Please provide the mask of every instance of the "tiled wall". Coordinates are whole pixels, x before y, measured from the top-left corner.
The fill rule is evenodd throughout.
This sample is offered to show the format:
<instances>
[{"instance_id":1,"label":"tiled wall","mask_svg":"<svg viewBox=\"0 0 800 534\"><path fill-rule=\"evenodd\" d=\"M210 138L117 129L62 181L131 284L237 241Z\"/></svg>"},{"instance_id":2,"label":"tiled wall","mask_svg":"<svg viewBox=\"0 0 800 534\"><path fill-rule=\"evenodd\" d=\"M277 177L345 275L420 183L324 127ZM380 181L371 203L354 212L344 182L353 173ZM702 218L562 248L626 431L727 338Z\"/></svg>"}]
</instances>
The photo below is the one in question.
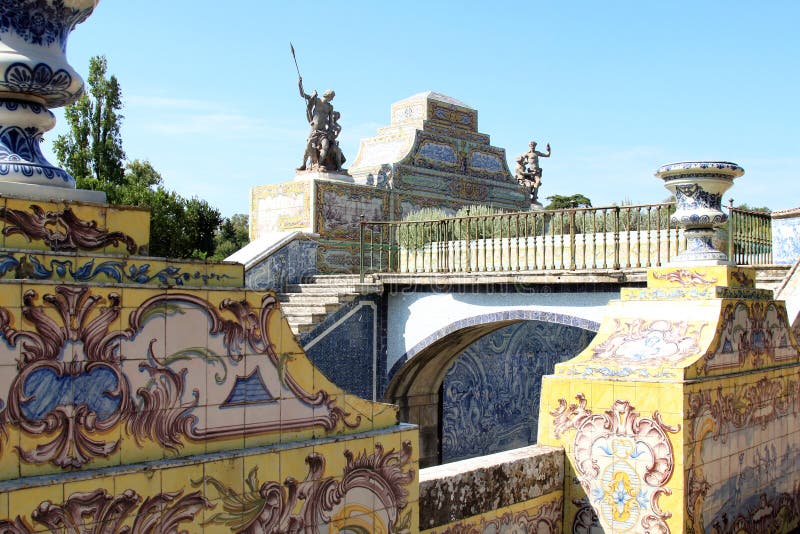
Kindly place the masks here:
<instances>
[{"instance_id":1,"label":"tiled wall","mask_svg":"<svg viewBox=\"0 0 800 534\"><path fill-rule=\"evenodd\" d=\"M241 265L167 261L132 255L142 251L141 210L113 210L105 206L38 204L1 199L0 212L7 248L0 250L5 278L0 281L0 532L261 532L339 529L367 532L417 531L418 430L398 423L396 407L367 401L339 389L311 364L281 314L274 293L243 290ZM115 228L135 228L136 236Z\"/></svg>"},{"instance_id":2,"label":"tiled wall","mask_svg":"<svg viewBox=\"0 0 800 534\"><path fill-rule=\"evenodd\" d=\"M287 285L301 283L305 277L312 276L317 273L317 243L310 239L299 239L290 242L246 271L245 280L246 287L254 289L284 291Z\"/></svg>"},{"instance_id":3,"label":"tiled wall","mask_svg":"<svg viewBox=\"0 0 800 534\"><path fill-rule=\"evenodd\" d=\"M779 264L790 264L795 262L800 256L800 209L795 209L773 214L772 227L773 262Z\"/></svg>"},{"instance_id":4,"label":"tiled wall","mask_svg":"<svg viewBox=\"0 0 800 534\"><path fill-rule=\"evenodd\" d=\"M75 472L51 479L31 481L26 484L0 483L0 531L17 534L40 532L183 532L232 533L305 531L384 532L397 531L418 532L417 473L412 429L397 429L364 434L348 440L323 439L304 446L289 445L277 448L255 448L194 456L189 459L167 460L136 465Z\"/></svg>"},{"instance_id":5,"label":"tiled wall","mask_svg":"<svg viewBox=\"0 0 800 534\"><path fill-rule=\"evenodd\" d=\"M781 302L771 301L771 292L753 289L753 272L744 268L722 267L662 268L648 272L648 289L622 291L622 301L612 305L592 344L573 360L557 365L555 374L544 378L539 426L539 443L564 445L568 461L565 489L565 528L584 532L594 527L627 532L789 532L798 527L800 504L800 464L796 460L800 443L800 353Z\"/></svg>"},{"instance_id":6,"label":"tiled wall","mask_svg":"<svg viewBox=\"0 0 800 534\"><path fill-rule=\"evenodd\" d=\"M313 330L303 335L301 341L308 356L317 368L334 383L346 391L367 399L381 400L386 384L385 341L385 314L381 311L382 299L376 295L359 297L328 316L325 320Z\"/></svg>"},{"instance_id":7,"label":"tiled wall","mask_svg":"<svg viewBox=\"0 0 800 534\"><path fill-rule=\"evenodd\" d=\"M459 355L445 376L442 388L442 461L448 462L525 446L536 443L541 377L552 373L556 363L568 360L585 348L594 336L596 332L568 325L538 321L525 321L499 329L474 343Z\"/></svg>"}]
</instances>

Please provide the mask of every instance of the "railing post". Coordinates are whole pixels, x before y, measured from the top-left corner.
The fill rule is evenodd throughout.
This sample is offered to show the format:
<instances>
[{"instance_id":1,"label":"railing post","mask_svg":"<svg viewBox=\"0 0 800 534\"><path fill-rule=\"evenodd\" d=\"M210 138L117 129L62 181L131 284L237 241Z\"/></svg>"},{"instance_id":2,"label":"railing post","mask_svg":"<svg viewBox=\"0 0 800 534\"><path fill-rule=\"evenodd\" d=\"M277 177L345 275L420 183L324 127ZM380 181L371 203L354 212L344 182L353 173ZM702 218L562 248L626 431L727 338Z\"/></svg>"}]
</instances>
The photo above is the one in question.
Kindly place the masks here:
<instances>
[{"instance_id":1,"label":"railing post","mask_svg":"<svg viewBox=\"0 0 800 534\"><path fill-rule=\"evenodd\" d=\"M727 255L729 260L735 264L736 262L734 255L735 250L734 241L735 224L734 219L733 205L734 199L729 197L728 204L728 248Z\"/></svg>"},{"instance_id":2,"label":"railing post","mask_svg":"<svg viewBox=\"0 0 800 534\"><path fill-rule=\"evenodd\" d=\"M620 270L620 253L619 249L620 245L619 226L620 206L615 206L613 210L613 241L614 257L613 270Z\"/></svg>"},{"instance_id":3,"label":"railing post","mask_svg":"<svg viewBox=\"0 0 800 534\"><path fill-rule=\"evenodd\" d=\"M359 249L360 253L360 283L364 283L365 278L364 265L364 237L365 217L363 213L360 217L359 229L360 239L360 245Z\"/></svg>"},{"instance_id":4,"label":"railing post","mask_svg":"<svg viewBox=\"0 0 800 534\"><path fill-rule=\"evenodd\" d=\"M570 266L570 270L576 270L576 260L575 258L576 254L575 231L575 211L571 210L569 213L570 235L570 253L571 259Z\"/></svg>"}]
</instances>

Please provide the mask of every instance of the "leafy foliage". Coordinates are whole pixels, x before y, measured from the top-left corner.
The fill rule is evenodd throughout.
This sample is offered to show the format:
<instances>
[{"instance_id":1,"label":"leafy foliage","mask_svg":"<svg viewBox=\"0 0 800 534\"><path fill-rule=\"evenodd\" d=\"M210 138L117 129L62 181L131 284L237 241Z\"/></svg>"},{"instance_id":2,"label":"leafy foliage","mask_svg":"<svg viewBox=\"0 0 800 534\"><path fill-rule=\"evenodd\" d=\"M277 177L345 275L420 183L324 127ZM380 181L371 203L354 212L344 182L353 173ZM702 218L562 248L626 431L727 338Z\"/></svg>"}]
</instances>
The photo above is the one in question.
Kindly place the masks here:
<instances>
[{"instance_id":1,"label":"leafy foliage","mask_svg":"<svg viewBox=\"0 0 800 534\"><path fill-rule=\"evenodd\" d=\"M213 259L224 259L249 243L249 225L248 216L244 214L235 214L231 217L225 219L219 228L215 236L215 251Z\"/></svg>"},{"instance_id":2,"label":"leafy foliage","mask_svg":"<svg viewBox=\"0 0 800 534\"><path fill-rule=\"evenodd\" d=\"M149 207L151 216L149 253L155 256L204 259L215 253L217 231L223 221L220 212L205 201L195 197L187 199L164 187L162 176L149 161L136 159L125 164L125 154L120 133L122 101L121 89L115 76L107 76L107 60L100 55L90 60L87 92L74 104L66 107L65 116L70 128L69 134L59 136L54 143L54 149L60 165L76 178L77 187L105 192L110 203L114 204Z\"/></svg>"},{"instance_id":3,"label":"leafy foliage","mask_svg":"<svg viewBox=\"0 0 800 534\"><path fill-rule=\"evenodd\" d=\"M546 198L551 202L544 208L547 210L554 210L587 207L592 207L591 200L587 197L581 194L574 194L569 196L555 195Z\"/></svg>"}]
</instances>

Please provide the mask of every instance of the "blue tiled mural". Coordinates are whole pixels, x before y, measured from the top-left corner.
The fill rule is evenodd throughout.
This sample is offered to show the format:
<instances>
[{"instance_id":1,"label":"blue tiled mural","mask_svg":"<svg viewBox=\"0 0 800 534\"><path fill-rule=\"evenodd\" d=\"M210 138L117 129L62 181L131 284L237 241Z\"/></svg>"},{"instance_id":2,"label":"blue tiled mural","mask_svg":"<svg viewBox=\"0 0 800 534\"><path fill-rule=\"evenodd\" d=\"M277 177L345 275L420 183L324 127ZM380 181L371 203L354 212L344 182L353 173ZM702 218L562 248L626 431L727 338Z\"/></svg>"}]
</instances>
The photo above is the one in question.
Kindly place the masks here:
<instances>
[{"instance_id":1,"label":"blue tiled mural","mask_svg":"<svg viewBox=\"0 0 800 534\"><path fill-rule=\"evenodd\" d=\"M585 348L594 336L595 332L572 326L538 321L523 321L503 328L479 340L461 353L445 377L442 388L442 460L448 462L529 445L535 443L539 409L539 400L542 375L553 373L555 364L568 360Z\"/></svg>"},{"instance_id":2,"label":"blue tiled mural","mask_svg":"<svg viewBox=\"0 0 800 534\"><path fill-rule=\"evenodd\" d=\"M313 331L300 338L308 356L326 377L347 391L366 399L379 398L385 388L385 359L382 348L383 341L378 334L380 329L378 313L378 297L362 297L338 310Z\"/></svg>"},{"instance_id":3,"label":"blue tiled mural","mask_svg":"<svg viewBox=\"0 0 800 534\"><path fill-rule=\"evenodd\" d=\"M257 289L270 289L282 292L287 284L296 284L301 282L303 278L317 273L316 263L317 245L315 241L309 240L294 240L270 255L259 264L247 270L245 274L246 287Z\"/></svg>"},{"instance_id":4,"label":"blue tiled mural","mask_svg":"<svg viewBox=\"0 0 800 534\"><path fill-rule=\"evenodd\" d=\"M779 216L774 216L772 224L772 232L773 262L777 264L790 264L800 258L800 209L795 210L787 210Z\"/></svg>"}]
</instances>

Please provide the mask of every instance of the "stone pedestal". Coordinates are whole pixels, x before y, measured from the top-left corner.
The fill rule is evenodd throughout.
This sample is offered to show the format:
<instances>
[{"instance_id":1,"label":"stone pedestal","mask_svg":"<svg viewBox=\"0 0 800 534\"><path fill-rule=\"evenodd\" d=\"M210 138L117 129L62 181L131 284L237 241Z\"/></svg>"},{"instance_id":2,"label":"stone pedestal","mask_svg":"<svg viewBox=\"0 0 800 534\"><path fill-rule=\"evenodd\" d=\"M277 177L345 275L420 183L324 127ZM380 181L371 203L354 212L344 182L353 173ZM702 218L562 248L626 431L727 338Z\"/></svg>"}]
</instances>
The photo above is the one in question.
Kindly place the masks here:
<instances>
[{"instance_id":1,"label":"stone pedestal","mask_svg":"<svg viewBox=\"0 0 800 534\"><path fill-rule=\"evenodd\" d=\"M564 531L589 532L594 525L608 532L788 532L797 526L800 493L800 348L789 327L784 302L772 300L772 291L755 289L753 270L729 266L688 266L651 269L646 289L623 289L620 300L612 303L595 339L578 357L556 366L555 374L543 379L539 425L539 444L564 446L567 454Z\"/></svg>"},{"instance_id":2,"label":"stone pedestal","mask_svg":"<svg viewBox=\"0 0 800 534\"><path fill-rule=\"evenodd\" d=\"M354 179L346 172L331 172L309 171L296 171L294 181L301 181L324 180L337 182L354 183Z\"/></svg>"}]
</instances>

